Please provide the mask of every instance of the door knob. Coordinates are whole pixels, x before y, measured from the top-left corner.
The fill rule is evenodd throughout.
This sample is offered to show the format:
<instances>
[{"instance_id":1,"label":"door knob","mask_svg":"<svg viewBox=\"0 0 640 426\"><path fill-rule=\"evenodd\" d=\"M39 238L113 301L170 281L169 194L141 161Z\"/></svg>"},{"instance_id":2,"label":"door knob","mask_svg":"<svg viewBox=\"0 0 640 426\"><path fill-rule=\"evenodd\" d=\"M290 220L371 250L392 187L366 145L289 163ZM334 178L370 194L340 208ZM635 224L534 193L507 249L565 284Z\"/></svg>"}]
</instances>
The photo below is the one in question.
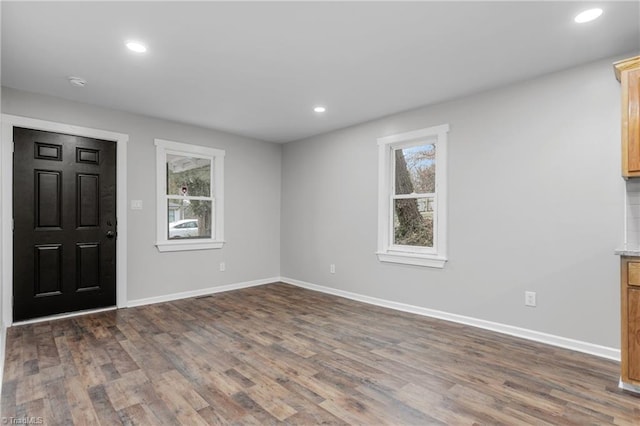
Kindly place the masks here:
<instances>
[{"instance_id":1,"label":"door knob","mask_svg":"<svg viewBox=\"0 0 640 426\"><path fill-rule=\"evenodd\" d=\"M107 230L106 236L107 238L112 239L115 237L115 233L113 231L109 230L108 232Z\"/></svg>"}]
</instances>

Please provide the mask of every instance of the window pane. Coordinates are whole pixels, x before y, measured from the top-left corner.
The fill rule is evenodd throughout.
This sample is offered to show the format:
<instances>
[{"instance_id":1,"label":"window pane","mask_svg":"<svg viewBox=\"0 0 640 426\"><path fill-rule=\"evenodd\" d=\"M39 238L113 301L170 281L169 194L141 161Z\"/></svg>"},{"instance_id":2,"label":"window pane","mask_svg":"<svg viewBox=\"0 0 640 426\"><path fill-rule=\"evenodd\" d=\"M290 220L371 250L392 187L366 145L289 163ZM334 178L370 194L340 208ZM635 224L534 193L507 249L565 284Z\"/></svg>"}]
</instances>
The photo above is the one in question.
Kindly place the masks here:
<instances>
[{"instance_id":1,"label":"window pane","mask_svg":"<svg viewBox=\"0 0 640 426\"><path fill-rule=\"evenodd\" d=\"M211 196L210 190L211 186L211 159L193 157L170 154L167 154L167 195L196 196Z\"/></svg>"},{"instance_id":2,"label":"window pane","mask_svg":"<svg viewBox=\"0 0 640 426\"><path fill-rule=\"evenodd\" d=\"M434 198L414 198L412 199L398 199L394 200L394 244L401 245L425 247L433 247L433 216Z\"/></svg>"},{"instance_id":3,"label":"window pane","mask_svg":"<svg viewBox=\"0 0 640 426\"><path fill-rule=\"evenodd\" d=\"M173 239L196 238L212 238L212 201L206 200L168 199L168 217L174 219L168 225L168 238Z\"/></svg>"},{"instance_id":4,"label":"window pane","mask_svg":"<svg viewBox=\"0 0 640 426\"><path fill-rule=\"evenodd\" d=\"M427 193L431 193L435 192L435 160L436 148L434 144L423 145L405 148L395 150L395 188L396 194Z\"/></svg>"}]
</instances>

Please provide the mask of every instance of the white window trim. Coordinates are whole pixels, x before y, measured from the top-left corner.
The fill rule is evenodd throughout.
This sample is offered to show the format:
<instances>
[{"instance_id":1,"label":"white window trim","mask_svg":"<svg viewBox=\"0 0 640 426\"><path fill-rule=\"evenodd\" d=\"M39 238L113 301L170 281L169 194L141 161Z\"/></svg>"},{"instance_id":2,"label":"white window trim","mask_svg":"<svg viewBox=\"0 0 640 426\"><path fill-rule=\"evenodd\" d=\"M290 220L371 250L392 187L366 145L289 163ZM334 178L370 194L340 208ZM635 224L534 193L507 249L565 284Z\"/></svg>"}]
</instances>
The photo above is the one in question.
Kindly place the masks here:
<instances>
[{"instance_id":1,"label":"white window trim","mask_svg":"<svg viewBox=\"0 0 640 426\"><path fill-rule=\"evenodd\" d=\"M156 181L157 195L156 199L157 219L156 246L160 252L195 250L212 249L221 249L225 243L224 236L223 219L224 205L224 161L225 151L218 149L159 139L155 139L156 153L156 166L157 174ZM215 238L191 240L169 240L167 234L168 212L166 206L166 157L167 153L183 155L192 155L210 158L214 166L212 191L214 195L214 214L215 222L211 225L215 231Z\"/></svg>"},{"instance_id":2,"label":"white window trim","mask_svg":"<svg viewBox=\"0 0 640 426\"><path fill-rule=\"evenodd\" d=\"M379 152L378 215L378 249L376 253L379 261L437 268L443 268L447 260L447 134L449 130L449 124L441 125L383 137L377 140ZM434 248L425 248L409 246L402 246L393 244L393 212L392 198L394 193L393 186L393 152L395 148L420 145L426 143L436 145L436 193L434 231Z\"/></svg>"}]
</instances>

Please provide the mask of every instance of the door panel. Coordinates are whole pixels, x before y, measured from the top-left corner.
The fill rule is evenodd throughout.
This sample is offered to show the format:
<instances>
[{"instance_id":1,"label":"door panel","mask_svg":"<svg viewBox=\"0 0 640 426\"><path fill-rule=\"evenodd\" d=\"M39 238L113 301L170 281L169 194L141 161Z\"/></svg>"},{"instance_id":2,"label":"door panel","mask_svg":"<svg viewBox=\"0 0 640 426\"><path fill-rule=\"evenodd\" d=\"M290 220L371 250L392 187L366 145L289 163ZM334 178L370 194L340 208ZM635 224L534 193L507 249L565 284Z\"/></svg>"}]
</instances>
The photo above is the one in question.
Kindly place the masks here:
<instances>
[{"instance_id":1,"label":"door panel","mask_svg":"<svg viewBox=\"0 0 640 426\"><path fill-rule=\"evenodd\" d=\"M92 290L100 287L100 243L78 243L76 247L77 249L77 290L80 291Z\"/></svg>"},{"instance_id":2,"label":"door panel","mask_svg":"<svg viewBox=\"0 0 640 426\"><path fill-rule=\"evenodd\" d=\"M62 179L61 172L53 171L35 170L35 194L36 228L61 228L62 190Z\"/></svg>"},{"instance_id":3,"label":"door panel","mask_svg":"<svg viewBox=\"0 0 640 426\"><path fill-rule=\"evenodd\" d=\"M35 266L34 293L35 297L41 297L56 294L60 294L62 290L61 284L62 270L62 247L59 243L55 245L40 245L35 247Z\"/></svg>"},{"instance_id":4,"label":"door panel","mask_svg":"<svg viewBox=\"0 0 640 426\"><path fill-rule=\"evenodd\" d=\"M99 226L99 176L97 175L78 174L76 179L77 197L76 205L77 209L78 227L95 227Z\"/></svg>"},{"instance_id":5,"label":"door panel","mask_svg":"<svg viewBox=\"0 0 640 426\"><path fill-rule=\"evenodd\" d=\"M50 144L35 142L35 158L38 159L62 161L62 146L60 145Z\"/></svg>"},{"instance_id":6,"label":"door panel","mask_svg":"<svg viewBox=\"0 0 640 426\"><path fill-rule=\"evenodd\" d=\"M14 220L14 321L48 315L115 305L116 213L116 146L114 142L14 127L15 152L14 157L13 208Z\"/></svg>"}]
</instances>

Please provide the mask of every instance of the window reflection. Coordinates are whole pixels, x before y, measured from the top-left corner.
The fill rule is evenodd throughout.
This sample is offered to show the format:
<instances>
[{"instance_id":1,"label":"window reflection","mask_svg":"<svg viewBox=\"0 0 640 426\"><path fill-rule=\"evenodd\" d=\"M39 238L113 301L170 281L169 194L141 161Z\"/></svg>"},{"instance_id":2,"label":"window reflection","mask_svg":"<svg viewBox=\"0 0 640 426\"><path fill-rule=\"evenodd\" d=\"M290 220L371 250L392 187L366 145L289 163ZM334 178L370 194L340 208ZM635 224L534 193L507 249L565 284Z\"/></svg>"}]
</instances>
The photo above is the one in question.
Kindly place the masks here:
<instances>
[{"instance_id":1,"label":"window reflection","mask_svg":"<svg viewBox=\"0 0 640 426\"><path fill-rule=\"evenodd\" d=\"M211 159L207 158L191 157L172 154L167 154L167 195L192 196L196 196L211 197Z\"/></svg>"}]
</instances>

